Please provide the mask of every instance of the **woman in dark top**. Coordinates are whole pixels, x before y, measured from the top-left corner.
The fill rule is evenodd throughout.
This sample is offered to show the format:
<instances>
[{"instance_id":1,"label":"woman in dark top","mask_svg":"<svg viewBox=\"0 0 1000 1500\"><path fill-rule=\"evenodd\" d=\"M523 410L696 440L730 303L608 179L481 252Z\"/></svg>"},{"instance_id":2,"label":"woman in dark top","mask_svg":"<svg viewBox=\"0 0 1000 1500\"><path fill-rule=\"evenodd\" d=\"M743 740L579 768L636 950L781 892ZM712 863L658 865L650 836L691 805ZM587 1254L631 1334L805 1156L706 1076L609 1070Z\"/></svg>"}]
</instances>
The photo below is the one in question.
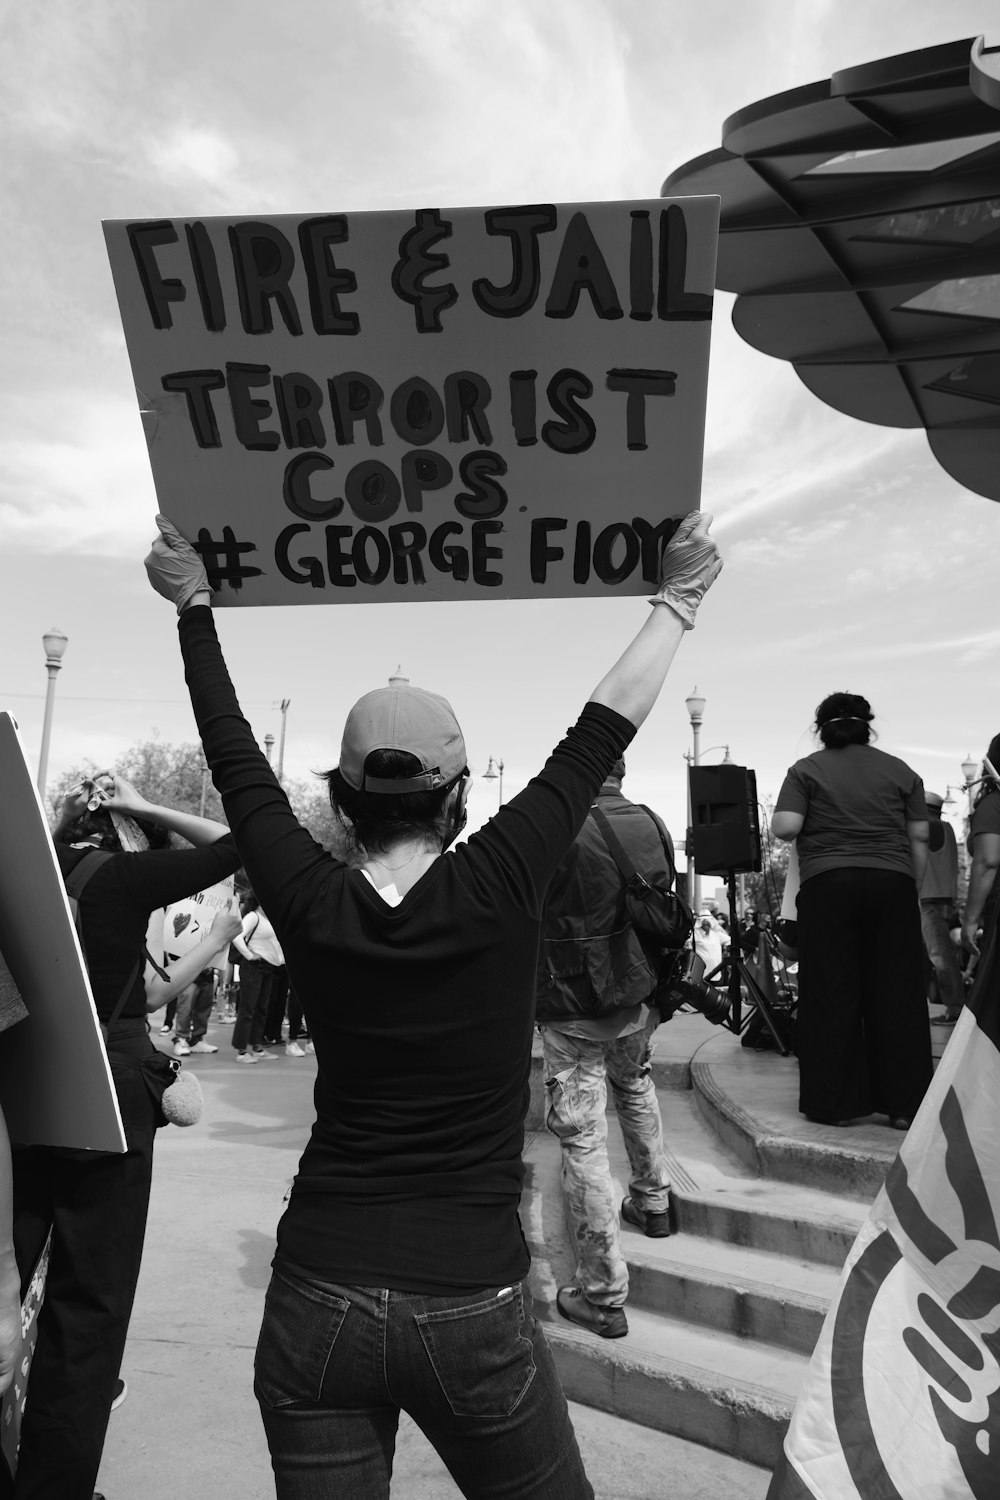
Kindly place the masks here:
<instances>
[{"instance_id":1,"label":"woman in dark top","mask_svg":"<svg viewBox=\"0 0 1000 1500\"><path fill-rule=\"evenodd\" d=\"M151 911L216 883L239 868L239 856L224 824L151 804L119 778L108 778L111 790L101 806L89 812L87 799L96 800L93 787L66 796L55 833L56 853L64 877L84 860L100 860L79 897L79 920L89 977L99 1019L106 1028L124 994L124 1003L107 1035L107 1050L127 1142L126 1153L67 1152L43 1146L14 1150L14 1240L22 1283L30 1277L52 1225L52 1247L13 1491L14 1500L90 1498L96 1481L140 1267L150 1187L157 1104L142 1064L159 1056L149 1037L143 971L146 928ZM120 851L110 813L111 808L177 833L199 847L127 853Z\"/></svg>"},{"instance_id":2,"label":"woman in dark top","mask_svg":"<svg viewBox=\"0 0 1000 1500\"><path fill-rule=\"evenodd\" d=\"M366 694L347 718L338 769L328 775L331 800L361 844L365 863L358 870L331 856L299 825L240 711L216 638L206 577L199 557L166 520L147 564L154 587L177 604L186 674L200 731L248 876L275 928L316 1047L316 1120L282 1221L257 1354L256 1387L281 1500L308 1500L318 1494L386 1496L400 1408L409 1411L438 1450L465 1495L577 1500L590 1495L565 1403L525 1282L529 1259L518 1218L539 928L544 893L609 770L651 708L682 635L721 564L703 517L684 521L665 555L658 605L533 782L466 843L441 857L463 825L468 770L462 733L446 700L407 686Z\"/></svg>"},{"instance_id":3,"label":"woman in dark top","mask_svg":"<svg viewBox=\"0 0 1000 1500\"><path fill-rule=\"evenodd\" d=\"M867 699L837 692L818 705L815 727L824 748L792 765L780 790L771 826L776 837L797 842L801 881L798 899L799 1000L796 1043L800 1068L800 1110L817 1123L840 1125L874 1112L887 1113L894 1128L906 1129L920 1103L932 1071L918 893L926 864L928 826L922 781L908 765L869 744L872 713Z\"/></svg>"}]
</instances>

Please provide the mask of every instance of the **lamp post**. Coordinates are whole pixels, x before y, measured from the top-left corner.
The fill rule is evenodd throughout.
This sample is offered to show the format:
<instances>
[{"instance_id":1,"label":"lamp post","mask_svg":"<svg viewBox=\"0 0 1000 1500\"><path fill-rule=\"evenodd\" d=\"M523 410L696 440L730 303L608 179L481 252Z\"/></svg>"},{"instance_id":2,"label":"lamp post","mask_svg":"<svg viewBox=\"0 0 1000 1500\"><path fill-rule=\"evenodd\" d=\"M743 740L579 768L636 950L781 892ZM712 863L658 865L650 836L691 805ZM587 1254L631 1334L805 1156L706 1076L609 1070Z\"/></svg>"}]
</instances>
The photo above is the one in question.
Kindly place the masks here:
<instances>
[{"instance_id":1,"label":"lamp post","mask_svg":"<svg viewBox=\"0 0 1000 1500\"><path fill-rule=\"evenodd\" d=\"M283 773L287 712L290 705L290 699L280 700L281 722L276 773L278 782L282 783Z\"/></svg>"},{"instance_id":2,"label":"lamp post","mask_svg":"<svg viewBox=\"0 0 1000 1500\"><path fill-rule=\"evenodd\" d=\"M483 774L483 780L499 780L499 794L498 807L503 805L503 779L504 763L502 757L495 760L490 756L487 770Z\"/></svg>"},{"instance_id":3,"label":"lamp post","mask_svg":"<svg viewBox=\"0 0 1000 1500\"><path fill-rule=\"evenodd\" d=\"M688 900L693 910L697 911L700 905L700 880L695 871L693 848L693 811L689 774L688 779L688 821L686 845ZM685 701L691 725L693 744L688 767L697 767L700 762L700 733L706 701L695 687Z\"/></svg>"},{"instance_id":4,"label":"lamp post","mask_svg":"<svg viewBox=\"0 0 1000 1500\"><path fill-rule=\"evenodd\" d=\"M69 638L54 626L43 636L42 641L46 656L46 664L48 675L37 783L40 796L43 800L46 784L56 679Z\"/></svg>"}]
</instances>

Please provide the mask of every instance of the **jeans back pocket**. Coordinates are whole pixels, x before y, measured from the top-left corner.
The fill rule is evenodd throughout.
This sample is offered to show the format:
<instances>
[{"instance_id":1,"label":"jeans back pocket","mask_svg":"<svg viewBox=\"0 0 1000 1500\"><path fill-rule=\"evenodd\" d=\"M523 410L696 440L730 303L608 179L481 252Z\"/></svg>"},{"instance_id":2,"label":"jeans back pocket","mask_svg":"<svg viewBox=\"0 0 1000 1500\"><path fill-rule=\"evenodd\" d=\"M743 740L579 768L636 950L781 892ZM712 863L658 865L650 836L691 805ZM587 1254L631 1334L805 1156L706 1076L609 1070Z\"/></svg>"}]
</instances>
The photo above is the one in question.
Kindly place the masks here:
<instances>
[{"instance_id":1,"label":"jeans back pocket","mask_svg":"<svg viewBox=\"0 0 1000 1500\"><path fill-rule=\"evenodd\" d=\"M505 1416L513 1413L535 1376L533 1344L523 1329L526 1319L521 1285L516 1285L485 1300L443 1310L416 1315L415 1321L439 1384L454 1414L460 1416Z\"/></svg>"},{"instance_id":2,"label":"jeans back pocket","mask_svg":"<svg viewBox=\"0 0 1000 1500\"><path fill-rule=\"evenodd\" d=\"M327 1368L350 1305L348 1299L274 1270L266 1296L264 1312L255 1359L255 1388L260 1399L272 1407L315 1404L320 1401Z\"/></svg>"}]
</instances>

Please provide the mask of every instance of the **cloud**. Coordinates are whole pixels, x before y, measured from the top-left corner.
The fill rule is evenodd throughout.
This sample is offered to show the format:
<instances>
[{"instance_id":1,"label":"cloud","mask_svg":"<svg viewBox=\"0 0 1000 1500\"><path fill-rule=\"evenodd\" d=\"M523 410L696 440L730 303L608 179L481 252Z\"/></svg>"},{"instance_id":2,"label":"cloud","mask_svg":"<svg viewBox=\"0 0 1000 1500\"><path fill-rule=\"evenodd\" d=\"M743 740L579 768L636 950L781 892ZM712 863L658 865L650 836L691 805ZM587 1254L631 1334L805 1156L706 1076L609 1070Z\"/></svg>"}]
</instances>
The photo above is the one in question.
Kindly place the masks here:
<instances>
[{"instance_id":1,"label":"cloud","mask_svg":"<svg viewBox=\"0 0 1000 1500\"><path fill-rule=\"evenodd\" d=\"M147 539L155 502L141 426L136 409L123 400L73 390L42 409L23 403L20 420L9 429L19 435L0 440L0 526L9 542L33 543L44 551L100 551L107 555L135 555L136 539ZM52 410L58 415L58 433L50 431Z\"/></svg>"},{"instance_id":2,"label":"cloud","mask_svg":"<svg viewBox=\"0 0 1000 1500\"><path fill-rule=\"evenodd\" d=\"M231 143L212 130L184 124L179 126L165 138L153 141L149 151L152 167L167 178L183 181L194 179L222 190L227 190L236 173L239 161L238 153Z\"/></svg>"}]
</instances>

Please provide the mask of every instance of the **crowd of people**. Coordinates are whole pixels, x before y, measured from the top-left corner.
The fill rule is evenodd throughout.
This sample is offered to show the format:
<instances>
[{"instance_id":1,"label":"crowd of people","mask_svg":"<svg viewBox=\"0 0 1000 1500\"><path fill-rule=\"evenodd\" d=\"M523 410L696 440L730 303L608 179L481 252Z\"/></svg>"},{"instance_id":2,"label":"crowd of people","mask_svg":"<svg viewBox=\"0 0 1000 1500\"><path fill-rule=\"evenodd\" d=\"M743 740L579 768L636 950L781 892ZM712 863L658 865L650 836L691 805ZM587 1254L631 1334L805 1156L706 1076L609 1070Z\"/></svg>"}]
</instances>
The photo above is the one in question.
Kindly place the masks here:
<instances>
[{"instance_id":1,"label":"crowd of people","mask_svg":"<svg viewBox=\"0 0 1000 1500\"><path fill-rule=\"evenodd\" d=\"M280 1500L307 1500L334 1484L341 1495L388 1495L399 1412L406 1410L432 1441L464 1495L578 1500L592 1494L553 1361L527 1289L528 1253L518 1217L532 1029L542 1032L547 1126L558 1139L577 1268L555 1299L559 1315L600 1338L625 1337L628 1272L620 1226L662 1238L677 1226L651 1063L661 950L636 915L636 886L668 892L676 880L670 834L657 816L623 795L624 753L655 701L682 638L722 565L705 517L689 516L665 551L654 607L536 776L482 829L459 845L469 781L464 735L446 699L400 682L367 694L349 712L328 795L354 846L350 862L332 856L300 825L240 709L215 630L208 581L199 556L165 518L146 565L153 587L175 605L191 703L229 826L155 805L114 775L67 797L54 837L66 882L86 868L77 918L127 1138L123 1155L24 1147L13 1151L13 1215L0 1199L0 1385L13 1326L13 1301L52 1230L49 1268L12 1500L92 1500L142 1253L155 1136L174 1058L218 1050L206 1036L227 956L240 965L231 1047L241 1064L316 1051L315 1119L282 1217L256 1354L254 1385ZM822 1125L844 1125L878 1113L905 1130L931 1078L927 973L948 1015L961 1010L965 979L955 976L954 840L913 770L870 744L872 712L864 698L839 692L820 703L815 726L822 748L792 765L777 800L772 831L798 847L799 1059L802 1113ZM146 922L153 910L242 869L247 885L240 914L218 916L201 944L170 974L145 963ZM1000 791L986 778L971 825L972 872L962 934L973 953L994 917L993 875L1000 864ZM720 975L737 934L707 906L687 929L708 973ZM606 1089L610 1083L629 1159L628 1193L617 1202L607 1151ZM147 850L123 853L114 833L123 814L148 831ZM176 1001L155 1048L147 1016ZM0 966L0 1030L9 1018ZM195 847L164 847L164 830Z\"/></svg>"}]
</instances>

